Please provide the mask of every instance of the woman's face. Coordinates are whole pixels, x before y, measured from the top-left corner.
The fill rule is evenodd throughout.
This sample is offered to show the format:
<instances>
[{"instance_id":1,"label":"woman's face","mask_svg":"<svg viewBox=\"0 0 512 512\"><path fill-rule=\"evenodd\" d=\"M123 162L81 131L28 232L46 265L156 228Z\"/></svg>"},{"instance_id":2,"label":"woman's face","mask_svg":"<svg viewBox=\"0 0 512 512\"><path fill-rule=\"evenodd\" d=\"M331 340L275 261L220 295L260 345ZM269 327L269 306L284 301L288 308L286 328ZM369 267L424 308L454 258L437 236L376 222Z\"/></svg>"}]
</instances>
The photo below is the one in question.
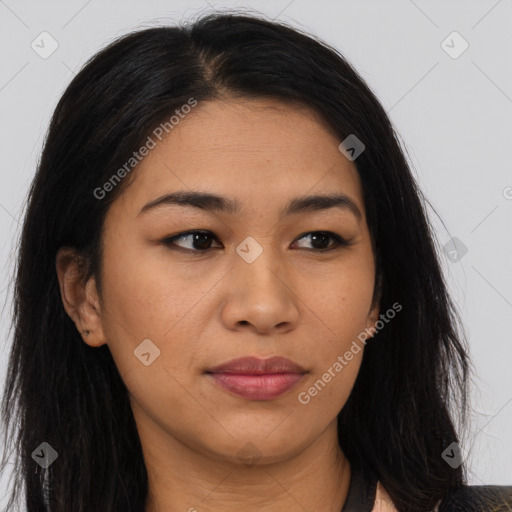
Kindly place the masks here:
<instances>
[{"instance_id":1,"label":"woman's face","mask_svg":"<svg viewBox=\"0 0 512 512\"><path fill-rule=\"evenodd\" d=\"M264 461L284 459L309 445L334 423L348 397L359 369L363 351L353 352L350 362L344 356L362 331L375 323L379 310L371 304L374 288L374 257L365 215L361 186L355 165L338 150L340 142L309 110L266 100L234 100L201 103L152 149L133 172L133 181L112 205L105 219L100 327L129 393L141 438L151 435L218 459L235 461L247 456ZM303 367L304 373L273 376L210 374L209 369L246 355L264 359L278 355ZM147 205L177 192L212 194L224 200L204 200L197 206L172 203L170 199ZM336 195L346 195L358 210L314 201L287 211L288 207L310 196ZM177 235L196 230L207 232L194 241L194 233L170 240ZM225 203L238 205L238 212L220 206ZM336 234L351 243L337 246ZM341 371L335 369L340 356L345 362Z\"/></svg>"}]
</instances>

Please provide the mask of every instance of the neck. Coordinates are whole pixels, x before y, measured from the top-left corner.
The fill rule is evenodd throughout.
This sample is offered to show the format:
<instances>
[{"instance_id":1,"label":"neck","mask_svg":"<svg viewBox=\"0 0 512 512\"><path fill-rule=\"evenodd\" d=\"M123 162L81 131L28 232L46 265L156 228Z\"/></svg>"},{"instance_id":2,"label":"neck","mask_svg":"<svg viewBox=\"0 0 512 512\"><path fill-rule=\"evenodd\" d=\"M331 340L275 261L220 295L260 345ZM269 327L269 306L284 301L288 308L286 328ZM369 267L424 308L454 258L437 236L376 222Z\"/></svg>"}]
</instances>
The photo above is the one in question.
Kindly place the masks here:
<instances>
[{"instance_id":1,"label":"neck","mask_svg":"<svg viewBox=\"0 0 512 512\"><path fill-rule=\"evenodd\" d=\"M195 512L224 512L242 509L246 512L301 512L307 511L340 512L346 500L350 482L350 466L338 444L336 420L312 444L283 460L264 462L263 458L251 464L223 460L192 448L165 433L155 425L145 425L140 435L148 477L149 491L144 512L167 512L172 511Z\"/></svg>"}]
</instances>

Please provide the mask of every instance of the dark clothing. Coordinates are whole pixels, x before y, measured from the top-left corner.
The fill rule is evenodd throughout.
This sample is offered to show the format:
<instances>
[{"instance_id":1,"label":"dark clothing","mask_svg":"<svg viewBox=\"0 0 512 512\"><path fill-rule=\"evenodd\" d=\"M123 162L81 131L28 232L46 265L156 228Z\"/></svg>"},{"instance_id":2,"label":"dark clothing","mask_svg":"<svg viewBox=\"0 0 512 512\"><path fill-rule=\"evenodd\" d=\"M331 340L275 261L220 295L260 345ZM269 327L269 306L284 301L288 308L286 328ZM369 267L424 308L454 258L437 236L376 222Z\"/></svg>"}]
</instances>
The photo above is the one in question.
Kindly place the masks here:
<instances>
[{"instance_id":1,"label":"dark clothing","mask_svg":"<svg viewBox=\"0 0 512 512\"><path fill-rule=\"evenodd\" d=\"M512 511L512 486L497 486L490 485L486 486L465 486L459 489L448 496L439 507L439 512L507 512Z\"/></svg>"},{"instance_id":2,"label":"dark clothing","mask_svg":"<svg viewBox=\"0 0 512 512\"><path fill-rule=\"evenodd\" d=\"M365 480L361 474L356 471L352 471L350 485L348 495L341 512L371 512L374 506L376 494L377 480L373 479L370 481Z\"/></svg>"},{"instance_id":3,"label":"dark clothing","mask_svg":"<svg viewBox=\"0 0 512 512\"><path fill-rule=\"evenodd\" d=\"M490 486L464 486L450 493L439 506L438 512L512 512L512 486ZM359 472L353 471L346 501L341 512L372 512L375 505L377 478L364 479Z\"/></svg>"}]
</instances>

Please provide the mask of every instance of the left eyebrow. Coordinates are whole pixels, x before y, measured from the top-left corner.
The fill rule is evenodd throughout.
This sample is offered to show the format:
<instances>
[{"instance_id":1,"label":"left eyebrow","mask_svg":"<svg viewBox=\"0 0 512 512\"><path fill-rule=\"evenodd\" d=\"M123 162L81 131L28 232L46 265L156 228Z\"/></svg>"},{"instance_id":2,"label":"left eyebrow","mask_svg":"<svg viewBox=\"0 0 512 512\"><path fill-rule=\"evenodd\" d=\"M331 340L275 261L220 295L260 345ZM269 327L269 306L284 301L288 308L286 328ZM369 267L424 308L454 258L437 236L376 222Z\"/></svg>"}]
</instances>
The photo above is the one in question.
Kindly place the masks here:
<instances>
[{"instance_id":1,"label":"left eyebrow","mask_svg":"<svg viewBox=\"0 0 512 512\"><path fill-rule=\"evenodd\" d=\"M339 208L343 210L349 211L355 215L359 220L362 219L362 214L355 202L348 196L344 194L331 194L327 195L321 195L303 196L293 199L284 209L280 214L280 218L289 215L307 212L311 212L325 210L332 208Z\"/></svg>"},{"instance_id":2,"label":"left eyebrow","mask_svg":"<svg viewBox=\"0 0 512 512\"><path fill-rule=\"evenodd\" d=\"M241 209L241 205L237 200L224 197L209 193L194 191L178 191L172 193L166 194L153 200L148 203L139 211L138 216L153 209L167 205L173 205L188 206L208 211L212 211L223 212L232 215L240 213ZM362 214L355 202L348 196L344 194L329 194L327 195L319 195L303 196L292 199L280 213L279 218L291 215L302 213L320 211L334 208L338 208L353 213L360 221Z\"/></svg>"}]
</instances>

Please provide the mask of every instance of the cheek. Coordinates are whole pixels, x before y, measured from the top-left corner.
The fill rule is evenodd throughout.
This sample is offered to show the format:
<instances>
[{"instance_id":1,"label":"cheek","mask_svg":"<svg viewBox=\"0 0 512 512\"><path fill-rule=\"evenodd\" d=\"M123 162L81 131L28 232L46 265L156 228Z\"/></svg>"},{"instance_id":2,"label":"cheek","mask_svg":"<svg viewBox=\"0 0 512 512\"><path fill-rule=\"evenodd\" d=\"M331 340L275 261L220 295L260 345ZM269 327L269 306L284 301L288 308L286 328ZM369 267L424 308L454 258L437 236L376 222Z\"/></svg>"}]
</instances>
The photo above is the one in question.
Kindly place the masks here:
<instances>
[{"instance_id":1,"label":"cheek","mask_svg":"<svg viewBox=\"0 0 512 512\"><path fill-rule=\"evenodd\" d=\"M119 265L105 281L105 301L109 309L105 322L108 344L117 368L133 402L148 415L163 425L181 425L184 412L190 421L201 414L192 406L202 399L194 388L194 378L197 372L196 366L200 353L201 327L196 321L201 309L193 307L207 290L196 289L194 294L189 288L188 293L179 292L182 288L173 276L162 278L154 267L145 268L140 266L128 273ZM191 393L196 400L191 400Z\"/></svg>"},{"instance_id":2,"label":"cheek","mask_svg":"<svg viewBox=\"0 0 512 512\"><path fill-rule=\"evenodd\" d=\"M161 268L156 260L149 261L141 250L137 257L137 251L125 248L116 252L116 258L112 249L110 253L105 252L103 268L103 324L109 348L122 376L126 375L134 370L138 373L146 366L137 356L146 347L145 353L150 352L151 371L158 367L163 367L173 372L176 367L187 368L193 356L192 350L200 337L192 331L183 332L184 327L188 326L196 313L195 306L208 291L205 283L188 287L178 272L171 273ZM165 379L167 375L161 374L157 380Z\"/></svg>"},{"instance_id":3,"label":"cheek","mask_svg":"<svg viewBox=\"0 0 512 512\"><path fill-rule=\"evenodd\" d=\"M335 418L345 404L349 396L355 382L361 364L363 351L362 350L357 354L353 355L351 360L347 361L340 355L340 359L334 358L326 366L322 367L318 373L314 373L310 377L296 393L296 398L297 406L311 417L323 417L328 422Z\"/></svg>"},{"instance_id":4,"label":"cheek","mask_svg":"<svg viewBox=\"0 0 512 512\"><path fill-rule=\"evenodd\" d=\"M343 350L366 328L371 306L374 288L374 277L371 266L356 264L337 268L331 273L312 280L302 294L313 324L318 328L316 342L322 344L327 349L322 352L332 357L333 352Z\"/></svg>"},{"instance_id":5,"label":"cheek","mask_svg":"<svg viewBox=\"0 0 512 512\"><path fill-rule=\"evenodd\" d=\"M365 332L373 294L373 275L371 266L363 265L359 263L345 267L315 280L315 287L310 283L310 292L305 295L306 310L310 318L312 342L308 346L306 359L312 361L312 371L310 376L298 392L297 401L303 406L316 410L318 414L334 417L344 405L355 382L362 360L365 344Z\"/></svg>"},{"instance_id":6,"label":"cheek","mask_svg":"<svg viewBox=\"0 0 512 512\"><path fill-rule=\"evenodd\" d=\"M297 405L311 417L316 416L324 422L333 420L346 403L358 374L364 352L364 338L358 338L366 326L367 315L371 300L371 293L358 286L352 290L345 288L340 281L338 291L328 296L319 294L317 298L313 296L311 305L318 314L319 319L312 315L319 328L313 334L313 340L307 351L306 360L311 361L311 373L296 394Z\"/></svg>"},{"instance_id":7,"label":"cheek","mask_svg":"<svg viewBox=\"0 0 512 512\"><path fill-rule=\"evenodd\" d=\"M198 283L188 283L183 277L183 272L179 265L174 265L171 258L166 255L165 249L152 246L140 236L124 232L113 235L105 242L104 263L104 292L105 302L120 324L130 327L130 333L139 338L152 335L158 340L176 324L197 301L197 297L207 292L206 285Z\"/></svg>"}]
</instances>

